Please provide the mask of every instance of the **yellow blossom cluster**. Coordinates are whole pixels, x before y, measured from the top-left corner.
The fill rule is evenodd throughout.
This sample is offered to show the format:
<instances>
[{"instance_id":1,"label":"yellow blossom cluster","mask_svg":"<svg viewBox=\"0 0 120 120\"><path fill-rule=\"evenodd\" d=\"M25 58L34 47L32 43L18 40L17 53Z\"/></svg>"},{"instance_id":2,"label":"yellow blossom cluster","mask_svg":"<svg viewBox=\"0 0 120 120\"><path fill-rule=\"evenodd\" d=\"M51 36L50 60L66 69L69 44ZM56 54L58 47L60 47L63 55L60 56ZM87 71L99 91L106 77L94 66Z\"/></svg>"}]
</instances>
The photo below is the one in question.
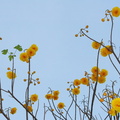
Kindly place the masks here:
<instances>
[{"instance_id":1,"label":"yellow blossom cluster","mask_svg":"<svg viewBox=\"0 0 120 120\"><path fill-rule=\"evenodd\" d=\"M36 44L32 44L26 51L26 52L21 53L19 58L20 58L21 61L25 62L29 62L29 59L33 56L35 55L38 50L38 46Z\"/></svg>"},{"instance_id":2,"label":"yellow blossom cluster","mask_svg":"<svg viewBox=\"0 0 120 120\"><path fill-rule=\"evenodd\" d=\"M71 91L72 93L72 94L76 95L80 94L80 86L78 86L82 84L85 85L89 85L89 81L88 78L84 77L80 79L76 79L74 80L72 86L73 84L74 88L69 89L71 88L67 88L67 91ZM68 81L68 83L69 83L69 82ZM75 86L76 86L77 87L75 87Z\"/></svg>"},{"instance_id":3,"label":"yellow blossom cluster","mask_svg":"<svg viewBox=\"0 0 120 120\"><path fill-rule=\"evenodd\" d=\"M27 73L31 76L30 83L31 85L33 82L34 85L39 84L40 84L40 80L39 82L40 79L39 78L33 79L33 75L37 72L35 71L32 72L32 74L29 70ZM24 83L25 82L29 79L23 79Z\"/></svg>"},{"instance_id":4,"label":"yellow blossom cluster","mask_svg":"<svg viewBox=\"0 0 120 120\"><path fill-rule=\"evenodd\" d=\"M109 109L108 110L108 114L110 114L112 116L116 116L118 112L119 114L120 110L120 98L116 98L118 97L118 94L117 94L112 91L108 89L107 89L103 92L102 96L103 97L99 99L100 102L104 102L108 103L108 101L111 105ZM111 101L111 102L110 103L110 101Z\"/></svg>"},{"instance_id":5,"label":"yellow blossom cluster","mask_svg":"<svg viewBox=\"0 0 120 120\"><path fill-rule=\"evenodd\" d=\"M113 108L112 108L108 111L108 115L109 114L113 116L115 116L118 112Z\"/></svg>"},{"instance_id":6,"label":"yellow blossom cluster","mask_svg":"<svg viewBox=\"0 0 120 120\"><path fill-rule=\"evenodd\" d=\"M54 91L50 94L46 94L45 97L46 99L51 100L49 99L58 100L60 92L57 90L58 91Z\"/></svg>"},{"instance_id":7,"label":"yellow blossom cluster","mask_svg":"<svg viewBox=\"0 0 120 120\"><path fill-rule=\"evenodd\" d=\"M22 105L30 112L33 112L32 104L34 104L34 102L38 101L38 95L36 94L32 94L30 97L29 102L28 100L28 105L26 104Z\"/></svg>"},{"instance_id":8,"label":"yellow blossom cluster","mask_svg":"<svg viewBox=\"0 0 120 120\"><path fill-rule=\"evenodd\" d=\"M75 34L75 38L76 37L80 36L81 37L85 35L80 31L78 34ZM87 25L86 24L85 28L80 29L83 30L87 33L90 31L86 30L90 27Z\"/></svg>"},{"instance_id":9,"label":"yellow blossom cluster","mask_svg":"<svg viewBox=\"0 0 120 120\"><path fill-rule=\"evenodd\" d=\"M32 106L28 105L28 107L26 104L22 105L26 108L28 108L26 109L30 112L34 111L33 110Z\"/></svg>"},{"instance_id":10,"label":"yellow blossom cluster","mask_svg":"<svg viewBox=\"0 0 120 120\"><path fill-rule=\"evenodd\" d=\"M91 78L92 81L98 81L100 83L104 83L106 80L106 76L108 75L108 71L105 69L100 70L97 66L94 66L91 70L92 73L90 78Z\"/></svg>"},{"instance_id":11,"label":"yellow blossom cluster","mask_svg":"<svg viewBox=\"0 0 120 120\"><path fill-rule=\"evenodd\" d=\"M120 113L120 98L114 98L113 100L112 98L111 105L111 109L107 112L111 115L114 116L118 113Z\"/></svg>"},{"instance_id":12,"label":"yellow blossom cluster","mask_svg":"<svg viewBox=\"0 0 120 120\"><path fill-rule=\"evenodd\" d=\"M82 85L87 85L88 87L89 83L89 79L85 77L84 77L80 79L75 79L72 83L70 86L70 88L67 88L67 91L69 91L73 94L75 95L79 95L80 93L80 86L78 85L84 84ZM71 88L71 86L72 84L73 88ZM68 83L70 83L69 81Z\"/></svg>"},{"instance_id":13,"label":"yellow blossom cluster","mask_svg":"<svg viewBox=\"0 0 120 120\"><path fill-rule=\"evenodd\" d=\"M117 110L115 111L120 112L120 98L116 98L112 100L111 103L111 107L115 109L113 110Z\"/></svg>"},{"instance_id":14,"label":"yellow blossom cluster","mask_svg":"<svg viewBox=\"0 0 120 120\"><path fill-rule=\"evenodd\" d=\"M88 78L84 77L80 79L75 79L73 82L74 87L75 86L79 86L81 84L85 85L89 85L89 81Z\"/></svg>"},{"instance_id":15,"label":"yellow blossom cluster","mask_svg":"<svg viewBox=\"0 0 120 120\"><path fill-rule=\"evenodd\" d=\"M105 89L105 90L102 95L102 97L98 100L101 102L103 102L110 103L111 106L110 107L107 112L108 112L109 115L114 116L116 116L119 112L120 114L120 98L118 97L119 95L115 93L116 92L109 90L111 89ZM110 101L111 101L112 102L110 102Z\"/></svg>"},{"instance_id":16,"label":"yellow blossom cluster","mask_svg":"<svg viewBox=\"0 0 120 120\"><path fill-rule=\"evenodd\" d=\"M106 20L107 17L107 21L110 21L110 19L106 16L110 15L114 17L119 17L120 15L120 8L116 6L117 7L113 7L111 11L110 10L106 10L105 17L100 20L103 22Z\"/></svg>"},{"instance_id":17,"label":"yellow blossom cluster","mask_svg":"<svg viewBox=\"0 0 120 120\"><path fill-rule=\"evenodd\" d=\"M112 54L112 46L108 45L100 49L100 54L104 57L109 56L107 55ZM93 47L91 48L98 49L99 49L102 43L101 43L94 41L93 41L91 46Z\"/></svg>"}]
</instances>

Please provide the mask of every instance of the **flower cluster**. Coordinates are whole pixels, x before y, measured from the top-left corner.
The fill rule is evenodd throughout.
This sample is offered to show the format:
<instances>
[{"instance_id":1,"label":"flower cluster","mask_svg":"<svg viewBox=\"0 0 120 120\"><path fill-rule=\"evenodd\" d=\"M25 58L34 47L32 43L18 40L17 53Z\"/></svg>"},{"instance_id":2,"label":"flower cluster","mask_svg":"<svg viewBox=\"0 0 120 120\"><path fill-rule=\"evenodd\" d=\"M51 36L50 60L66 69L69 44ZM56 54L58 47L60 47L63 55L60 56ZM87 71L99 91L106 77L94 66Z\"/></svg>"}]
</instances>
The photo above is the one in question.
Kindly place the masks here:
<instances>
[{"instance_id":1,"label":"flower cluster","mask_svg":"<svg viewBox=\"0 0 120 120\"><path fill-rule=\"evenodd\" d=\"M51 99L56 100L58 100L60 92L57 90L58 91L53 91L53 92L49 94L49 93L45 95L45 98L49 100Z\"/></svg>"},{"instance_id":2,"label":"flower cluster","mask_svg":"<svg viewBox=\"0 0 120 120\"><path fill-rule=\"evenodd\" d=\"M107 88L107 86L103 91L103 93L99 100L101 103L102 101L102 105L103 103L107 108L108 106L107 110L108 114L112 116L116 116L118 112L119 114L120 110L120 98L117 98L120 96L114 92L114 87L115 81L111 83L114 84L112 86L112 90Z\"/></svg>"},{"instance_id":3,"label":"flower cluster","mask_svg":"<svg viewBox=\"0 0 120 120\"><path fill-rule=\"evenodd\" d=\"M100 52L101 56L105 57L111 54L112 54L112 49L113 51L112 46L108 45L100 49ZM92 43L92 48L97 49L99 49L102 43L101 41L101 43L94 41Z\"/></svg>"},{"instance_id":4,"label":"flower cluster","mask_svg":"<svg viewBox=\"0 0 120 120\"><path fill-rule=\"evenodd\" d=\"M33 110L32 105L28 105L28 107L25 103L23 106L30 112L34 111Z\"/></svg>"},{"instance_id":5,"label":"flower cluster","mask_svg":"<svg viewBox=\"0 0 120 120\"><path fill-rule=\"evenodd\" d=\"M97 66L94 66L91 70L92 74L91 74L90 78L94 83L94 81L98 81L100 83L104 83L106 80L106 76L108 75L108 71L105 69L100 70Z\"/></svg>"},{"instance_id":6,"label":"flower cluster","mask_svg":"<svg viewBox=\"0 0 120 120\"><path fill-rule=\"evenodd\" d=\"M118 94L114 93L116 92L111 92L113 91L106 89L108 90L105 90L99 100L100 102L104 102L105 100L105 103L108 99L109 101L114 99L114 98L118 97ZM107 101L107 103L108 103L108 102Z\"/></svg>"},{"instance_id":7,"label":"flower cluster","mask_svg":"<svg viewBox=\"0 0 120 120\"><path fill-rule=\"evenodd\" d=\"M36 44L32 44L26 51L26 52L21 53L19 58L20 58L21 61L25 62L29 62L29 59L33 56L35 55L38 50L38 46Z\"/></svg>"},{"instance_id":8,"label":"flower cluster","mask_svg":"<svg viewBox=\"0 0 120 120\"><path fill-rule=\"evenodd\" d=\"M33 79L33 75L37 72L35 71L32 72L32 73L28 71L28 73L30 76L30 81L29 81L31 85L33 82L34 85L39 84L40 84L40 80L39 82L40 79L39 78ZM28 79L23 79L24 82L28 81L26 80Z\"/></svg>"},{"instance_id":9,"label":"flower cluster","mask_svg":"<svg viewBox=\"0 0 120 120\"><path fill-rule=\"evenodd\" d=\"M38 95L36 94L32 94L29 99L27 105L26 103L22 105L30 112L34 111L33 110L32 104L34 104L34 102L38 101Z\"/></svg>"},{"instance_id":10,"label":"flower cluster","mask_svg":"<svg viewBox=\"0 0 120 120\"><path fill-rule=\"evenodd\" d=\"M76 37L80 36L81 37L85 35L81 32L84 31L87 33L90 32L88 30L89 26L87 24L84 29L83 27L78 34L75 34L75 38Z\"/></svg>"},{"instance_id":11,"label":"flower cluster","mask_svg":"<svg viewBox=\"0 0 120 120\"><path fill-rule=\"evenodd\" d=\"M111 103L111 107L116 111L120 113L120 98L116 98L112 100Z\"/></svg>"},{"instance_id":12,"label":"flower cluster","mask_svg":"<svg viewBox=\"0 0 120 120\"><path fill-rule=\"evenodd\" d=\"M106 20L106 21L110 21L110 18L109 20L108 16L119 17L120 15L120 8L116 6L117 7L113 7L111 11L110 10L106 10L105 15L105 17L100 20L103 22Z\"/></svg>"},{"instance_id":13,"label":"flower cluster","mask_svg":"<svg viewBox=\"0 0 120 120\"><path fill-rule=\"evenodd\" d=\"M84 77L80 79L75 79L73 82L74 87L75 86L79 86L81 84L85 85L89 85L89 81L88 78Z\"/></svg>"},{"instance_id":14,"label":"flower cluster","mask_svg":"<svg viewBox=\"0 0 120 120\"><path fill-rule=\"evenodd\" d=\"M108 115L109 114L113 116L114 116L118 113L117 112L114 108L112 108L108 111Z\"/></svg>"},{"instance_id":15,"label":"flower cluster","mask_svg":"<svg viewBox=\"0 0 120 120\"><path fill-rule=\"evenodd\" d=\"M79 95L80 93L80 87L81 83L83 85L89 86L89 79L86 77L82 77L84 78L76 79L71 83L73 84L70 84L70 88L67 88L67 91L71 92L73 95ZM68 82L66 83L70 83L72 82Z\"/></svg>"}]
</instances>

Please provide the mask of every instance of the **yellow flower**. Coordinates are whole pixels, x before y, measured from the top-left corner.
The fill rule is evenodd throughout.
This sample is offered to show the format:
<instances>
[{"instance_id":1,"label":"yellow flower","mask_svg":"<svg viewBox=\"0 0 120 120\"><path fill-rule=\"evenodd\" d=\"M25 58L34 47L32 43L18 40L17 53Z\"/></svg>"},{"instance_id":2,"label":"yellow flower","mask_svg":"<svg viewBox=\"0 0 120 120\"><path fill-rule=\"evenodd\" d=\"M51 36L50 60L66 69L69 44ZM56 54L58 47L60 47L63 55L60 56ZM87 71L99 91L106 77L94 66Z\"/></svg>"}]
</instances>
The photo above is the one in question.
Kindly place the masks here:
<instances>
[{"instance_id":1,"label":"yellow flower","mask_svg":"<svg viewBox=\"0 0 120 120\"><path fill-rule=\"evenodd\" d=\"M27 110L30 112L34 111L33 110L32 106L27 106ZM26 108L26 104L22 105Z\"/></svg>"},{"instance_id":2,"label":"yellow flower","mask_svg":"<svg viewBox=\"0 0 120 120\"><path fill-rule=\"evenodd\" d=\"M31 48L37 52L38 50L38 46L35 44L33 44L29 47Z\"/></svg>"},{"instance_id":3,"label":"yellow flower","mask_svg":"<svg viewBox=\"0 0 120 120\"><path fill-rule=\"evenodd\" d=\"M20 57L20 60L24 62L28 61L28 57L27 53L23 52L25 53L21 53L19 59Z\"/></svg>"},{"instance_id":4,"label":"yellow flower","mask_svg":"<svg viewBox=\"0 0 120 120\"><path fill-rule=\"evenodd\" d=\"M111 108L108 112L108 114L113 115L111 116L115 116L117 113L117 111L115 109Z\"/></svg>"},{"instance_id":5,"label":"yellow flower","mask_svg":"<svg viewBox=\"0 0 120 120\"><path fill-rule=\"evenodd\" d=\"M16 73L12 72L13 71L8 71L6 74L9 79L13 79L16 78Z\"/></svg>"},{"instance_id":6,"label":"yellow flower","mask_svg":"<svg viewBox=\"0 0 120 120\"><path fill-rule=\"evenodd\" d=\"M89 80L86 78L81 78L80 80L82 84L87 85L89 84Z\"/></svg>"},{"instance_id":7,"label":"yellow flower","mask_svg":"<svg viewBox=\"0 0 120 120\"><path fill-rule=\"evenodd\" d=\"M55 91L54 90L53 95L55 95L55 96L60 94L60 92L59 91Z\"/></svg>"},{"instance_id":8,"label":"yellow flower","mask_svg":"<svg viewBox=\"0 0 120 120\"><path fill-rule=\"evenodd\" d=\"M106 51L106 47L105 49L104 47L100 49L100 54L104 57L106 57L108 55Z\"/></svg>"},{"instance_id":9,"label":"yellow flower","mask_svg":"<svg viewBox=\"0 0 120 120\"><path fill-rule=\"evenodd\" d=\"M98 76L98 81L99 83L103 83L106 82L106 78L101 76L99 78Z\"/></svg>"},{"instance_id":10,"label":"yellow flower","mask_svg":"<svg viewBox=\"0 0 120 120\"><path fill-rule=\"evenodd\" d=\"M102 69L99 74L101 75L99 76L104 76L104 77L108 75L108 71L106 69Z\"/></svg>"},{"instance_id":11,"label":"yellow flower","mask_svg":"<svg viewBox=\"0 0 120 120\"><path fill-rule=\"evenodd\" d=\"M37 94L33 94L32 96L31 94L30 100L36 102L38 99L38 95Z\"/></svg>"},{"instance_id":12,"label":"yellow flower","mask_svg":"<svg viewBox=\"0 0 120 120\"><path fill-rule=\"evenodd\" d=\"M13 108L11 108L10 112L11 114L15 114L17 110L17 108L15 107Z\"/></svg>"},{"instance_id":13,"label":"yellow flower","mask_svg":"<svg viewBox=\"0 0 120 120\"><path fill-rule=\"evenodd\" d=\"M112 54L112 47L110 45L106 45L108 46L104 47L100 50L100 54L104 57L105 57L110 54ZM107 47L107 48L106 49L106 47Z\"/></svg>"},{"instance_id":14,"label":"yellow flower","mask_svg":"<svg viewBox=\"0 0 120 120\"><path fill-rule=\"evenodd\" d=\"M106 50L107 54L112 54L112 47L109 45L105 46L107 47ZM108 48L108 49L107 50L107 48Z\"/></svg>"},{"instance_id":15,"label":"yellow flower","mask_svg":"<svg viewBox=\"0 0 120 120\"><path fill-rule=\"evenodd\" d=\"M32 112L33 110L32 106L28 106L28 108L27 108L29 112Z\"/></svg>"},{"instance_id":16,"label":"yellow flower","mask_svg":"<svg viewBox=\"0 0 120 120\"><path fill-rule=\"evenodd\" d=\"M120 16L120 8L119 7L115 7L113 8L112 9L112 16L116 17Z\"/></svg>"},{"instance_id":17,"label":"yellow flower","mask_svg":"<svg viewBox=\"0 0 120 120\"><path fill-rule=\"evenodd\" d=\"M58 100L59 96L58 98L58 95L54 95L52 96L53 100Z\"/></svg>"},{"instance_id":18,"label":"yellow flower","mask_svg":"<svg viewBox=\"0 0 120 120\"><path fill-rule=\"evenodd\" d=\"M98 80L97 79L97 75L96 74L92 74L90 78L94 81Z\"/></svg>"},{"instance_id":19,"label":"yellow flower","mask_svg":"<svg viewBox=\"0 0 120 120\"><path fill-rule=\"evenodd\" d=\"M28 48L26 52L29 57L34 56L36 53L36 51L31 48L29 48L29 50Z\"/></svg>"},{"instance_id":20,"label":"yellow flower","mask_svg":"<svg viewBox=\"0 0 120 120\"><path fill-rule=\"evenodd\" d=\"M45 97L47 99L52 99L52 94L46 94Z\"/></svg>"},{"instance_id":21,"label":"yellow flower","mask_svg":"<svg viewBox=\"0 0 120 120\"><path fill-rule=\"evenodd\" d=\"M95 74L99 73L100 71L100 69L96 66L94 66L91 70L92 73Z\"/></svg>"},{"instance_id":22,"label":"yellow flower","mask_svg":"<svg viewBox=\"0 0 120 120\"><path fill-rule=\"evenodd\" d=\"M79 79L75 79L73 83L76 87L77 86L81 84L81 81Z\"/></svg>"},{"instance_id":23,"label":"yellow flower","mask_svg":"<svg viewBox=\"0 0 120 120\"><path fill-rule=\"evenodd\" d=\"M118 112L120 112L120 98L116 98L112 100L111 104L112 108L113 108Z\"/></svg>"},{"instance_id":24,"label":"yellow flower","mask_svg":"<svg viewBox=\"0 0 120 120\"><path fill-rule=\"evenodd\" d=\"M97 42L93 41L92 43L92 47L95 49L99 49L99 48L101 44Z\"/></svg>"},{"instance_id":25,"label":"yellow flower","mask_svg":"<svg viewBox=\"0 0 120 120\"><path fill-rule=\"evenodd\" d=\"M72 92L74 95L78 95L80 93L80 89L78 88L74 88L73 90L72 88Z\"/></svg>"},{"instance_id":26,"label":"yellow flower","mask_svg":"<svg viewBox=\"0 0 120 120\"><path fill-rule=\"evenodd\" d=\"M65 106L65 104L61 102L60 103L59 102L57 106L59 109L63 109Z\"/></svg>"}]
</instances>

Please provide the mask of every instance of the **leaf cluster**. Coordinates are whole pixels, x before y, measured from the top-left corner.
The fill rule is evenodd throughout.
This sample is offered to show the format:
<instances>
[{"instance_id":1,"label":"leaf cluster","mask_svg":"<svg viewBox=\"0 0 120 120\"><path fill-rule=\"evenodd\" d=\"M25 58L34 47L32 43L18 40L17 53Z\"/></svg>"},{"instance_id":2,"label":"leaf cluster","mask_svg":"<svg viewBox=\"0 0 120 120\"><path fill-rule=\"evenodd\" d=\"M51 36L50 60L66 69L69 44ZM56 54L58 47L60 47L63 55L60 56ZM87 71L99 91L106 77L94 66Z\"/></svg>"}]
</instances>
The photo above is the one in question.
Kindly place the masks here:
<instances>
[{"instance_id":1,"label":"leaf cluster","mask_svg":"<svg viewBox=\"0 0 120 120\"><path fill-rule=\"evenodd\" d=\"M18 45L14 47L15 51L13 54L13 52L9 52L8 49L5 49L1 51L3 55L5 55L9 54L8 57L11 62L15 56L16 57L15 53L16 53L17 50L20 51L24 50L22 48L22 46Z\"/></svg>"}]
</instances>

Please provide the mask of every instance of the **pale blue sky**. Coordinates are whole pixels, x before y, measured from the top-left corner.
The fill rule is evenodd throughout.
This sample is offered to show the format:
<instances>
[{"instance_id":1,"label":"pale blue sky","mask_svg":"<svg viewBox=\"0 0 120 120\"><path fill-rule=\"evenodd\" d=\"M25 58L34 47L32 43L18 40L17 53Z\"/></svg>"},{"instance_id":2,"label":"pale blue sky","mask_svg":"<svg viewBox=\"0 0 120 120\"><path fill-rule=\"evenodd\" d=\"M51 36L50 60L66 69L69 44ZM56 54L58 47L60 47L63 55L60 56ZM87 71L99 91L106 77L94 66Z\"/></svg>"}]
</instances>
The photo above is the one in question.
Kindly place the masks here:
<instances>
[{"instance_id":1,"label":"pale blue sky","mask_svg":"<svg viewBox=\"0 0 120 120\"><path fill-rule=\"evenodd\" d=\"M68 103L68 95L66 89L68 86L66 82L68 81L72 81L77 78L80 79L84 74L84 70L89 72L92 67L96 65L96 56L97 52L91 48L91 41L84 37L80 38L74 37L74 34L78 33L80 28L89 25L89 35L98 40L99 41L104 40L106 45L108 44L110 28L110 22L103 23L99 20L104 17L105 9L111 9L115 6L120 6L120 0L83 0L85 1L77 0L33 0L22 0L18 1L14 0L2 0L0 3L0 35L3 39L0 44L1 44L0 50L8 48L12 51L14 46L20 44L24 48L28 48L32 44L38 44L39 50L32 60L32 71L36 70L35 77L40 77L41 84L34 87L32 85L31 94L39 94L40 103L39 120L43 119L43 103L45 102L46 104L44 96L47 92L49 86L54 90L60 90L61 92L60 99L56 103L60 101ZM26 83L23 82L23 79L27 77L26 73L27 71L27 64L20 61L19 58L16 58L15 64L17 71L17 75L15 91L18 98L23 102L24 96L24 92ZM9 87L10 80L6 78L6 68L11 67L11 63L8 61L7 57L0 54L1 60L0 74L2 82L3 88L7 90ZM108 62L108 58L101 57L100 68L102 69L104 68L109 70L109 74L107 82L110 83L109 80L115 80L119 79L111 64ZM120 36L119 31L120 33L120 17L118 18L114 18L115 23L114 34L114 42L116 45L116 52L119 53L119 46L120 42L119 40ZM18 103L11 103L12 99L7 96L10 102L7 101L6 94L5 96L5 107L13 107ZM10 117L13 120L18 119L18 115L20 119L25 119L21 114L22 108L20 107L17 114ZM84 87L81 86L81 99L84 92ZM0 114L0 119L4 119ZM101 84L99 88L104 87ZM19 56L19 53L16 54Z\"/></svg>"}]
</instances>

